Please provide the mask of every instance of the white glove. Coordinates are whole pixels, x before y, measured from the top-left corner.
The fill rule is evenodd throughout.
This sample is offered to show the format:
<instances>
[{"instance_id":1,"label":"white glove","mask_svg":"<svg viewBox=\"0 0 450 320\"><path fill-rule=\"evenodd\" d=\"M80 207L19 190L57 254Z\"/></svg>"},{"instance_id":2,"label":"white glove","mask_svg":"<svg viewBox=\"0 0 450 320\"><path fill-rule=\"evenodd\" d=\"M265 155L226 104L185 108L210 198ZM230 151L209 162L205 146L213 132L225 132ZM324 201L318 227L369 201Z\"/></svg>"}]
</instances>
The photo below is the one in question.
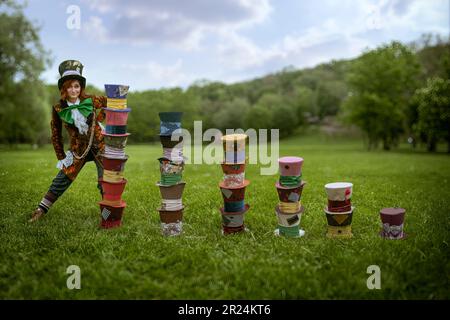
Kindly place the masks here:
<instances>
[{"instance_id":1,"label":"white glove","mask_svg":"<svg viewBox=\"0 0 450 320\"><path fill-rule=\"evenodd\" d=\"M71 151L70 150L66 152L66 156L63 160L59 160L57 163L56 168L62 170L64 166L66 168L73 164L73 155Z\"/></svg>"}]
</instances>

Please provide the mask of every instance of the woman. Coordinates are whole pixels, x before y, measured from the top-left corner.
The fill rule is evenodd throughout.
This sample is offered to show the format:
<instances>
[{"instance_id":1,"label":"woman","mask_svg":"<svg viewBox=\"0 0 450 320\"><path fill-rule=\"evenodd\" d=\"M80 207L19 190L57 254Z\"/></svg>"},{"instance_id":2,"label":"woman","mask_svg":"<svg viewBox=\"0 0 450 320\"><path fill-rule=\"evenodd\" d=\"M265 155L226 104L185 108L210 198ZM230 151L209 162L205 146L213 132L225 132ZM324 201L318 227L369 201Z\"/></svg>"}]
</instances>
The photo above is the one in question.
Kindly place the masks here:
<instances>
[{"instance_id":1,"label":"woman","mask_svg":"<svg viewBox=\"0 0 450 320\"><path fill-rule=\"evenodd\" d=\"M83 65L77 60L68 60L61 63L59 67L60 78L58 84L61 96L60 102L53 106L51 126L52 132L52 141L58 161L57 168L61 169L54 179L49 189L33 213L29 222L34 222L41 218L72 183L87 161L95 161L99 180L103 175L103 169L100 154L104 153L104 144L100 123L106 117L102 108L106 106L107 99L103 96L90 96L84 92L86 80L82 75ZM62 137L62 127L63 123L70 138L70 150L65 154ZM101 185L98 181L97 186L102 194Z\"/></svg>"}]
</instances>

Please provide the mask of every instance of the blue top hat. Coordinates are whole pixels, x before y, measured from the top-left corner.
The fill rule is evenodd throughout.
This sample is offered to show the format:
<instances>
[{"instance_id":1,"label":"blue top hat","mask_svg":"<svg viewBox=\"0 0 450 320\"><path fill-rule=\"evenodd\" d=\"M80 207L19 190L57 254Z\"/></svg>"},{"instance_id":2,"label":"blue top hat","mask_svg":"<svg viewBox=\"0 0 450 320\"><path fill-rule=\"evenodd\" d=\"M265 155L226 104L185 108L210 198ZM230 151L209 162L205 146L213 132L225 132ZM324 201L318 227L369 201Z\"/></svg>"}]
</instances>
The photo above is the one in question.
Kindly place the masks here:
<instances>
[{"instance_id":1,"label":"blue top hat","mask_svg":"<svg viewBox=\"0 0 450 320\"><path fill-rule=\"evenodd\" d=\"M171 136L174 131L181 128L181 120L183 112L160 112L159 115L161 121L160 126L160 136Z\"/></svg>"},{"instance_id":2,"label":"blue top hat","mask_svg":"<svg viewBox=\"0 0 450 320\"><path fill-rule=\"evenodd\" d=\"M128 93L129 87L128 85L110 84L106 84L104 85L106 94L108 98L117 99L126 99Z\"/></svg>"}]
</instances>

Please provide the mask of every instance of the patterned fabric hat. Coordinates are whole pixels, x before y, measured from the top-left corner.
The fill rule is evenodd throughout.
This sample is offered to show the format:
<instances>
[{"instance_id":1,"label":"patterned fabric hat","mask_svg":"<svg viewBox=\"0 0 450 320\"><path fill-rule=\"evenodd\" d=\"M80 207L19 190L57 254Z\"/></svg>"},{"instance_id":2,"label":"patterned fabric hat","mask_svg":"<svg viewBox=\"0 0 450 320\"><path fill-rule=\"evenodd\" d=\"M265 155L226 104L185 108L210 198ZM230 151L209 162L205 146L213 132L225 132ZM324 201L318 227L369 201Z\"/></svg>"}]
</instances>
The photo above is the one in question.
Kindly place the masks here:
<instances>
[{"instance_id":1,"label":"patterned fabric hat","mask_svg":"<svg viewBox=\"0 0 450 320\"><path fill-rule=\"evenodd\" d=\"M84 88L86 84L86 79L82 76L83 66L80 61L74 60L66 60L61 63L58 68L59 72L61 78L58 81L58 87L61 91L62 86L65 81L70 79L74 79L79 81L82 88Z\"/></svg>"}]
</instances>

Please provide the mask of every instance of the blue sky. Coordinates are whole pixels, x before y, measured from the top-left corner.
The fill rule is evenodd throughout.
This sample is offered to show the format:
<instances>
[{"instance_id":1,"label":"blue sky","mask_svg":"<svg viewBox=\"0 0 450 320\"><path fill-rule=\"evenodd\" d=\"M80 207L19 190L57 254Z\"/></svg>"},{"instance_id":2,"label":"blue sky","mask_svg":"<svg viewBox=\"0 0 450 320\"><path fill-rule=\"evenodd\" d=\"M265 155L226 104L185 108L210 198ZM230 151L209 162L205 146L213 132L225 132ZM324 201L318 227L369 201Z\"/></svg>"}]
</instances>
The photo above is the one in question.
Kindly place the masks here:
<instances>
[{"instance_id":1,"label":"blue sky","mask_svg":"<svg viewBox=\"0 0 450 320\"><path fill-rule=\"evenodd\" d=\"M89 83L101 88L106 83L120 83L130 85L130 90L157 89L178 86L185 88L197 80L204 79L229 83L251 79L277 71L289 65L299 68L308 67L335 59L356 57L367 48L372 48L392 40L408 42L418 39L423 33L432 33L449 36L449 0L422 0L342 1L318 0L313 1L263 0L177 0L29 0L25 15L41 26L40 36L45 47L51 51L53 66L44 72L43 79L54 84L58 78L58 64L65 59L78 59L84 64L84 73ZM80 28L67 28L67 21L73 22L73 11L67 12L69 6L78 6L80 14Z\"/></svg>"}]
</instances>

